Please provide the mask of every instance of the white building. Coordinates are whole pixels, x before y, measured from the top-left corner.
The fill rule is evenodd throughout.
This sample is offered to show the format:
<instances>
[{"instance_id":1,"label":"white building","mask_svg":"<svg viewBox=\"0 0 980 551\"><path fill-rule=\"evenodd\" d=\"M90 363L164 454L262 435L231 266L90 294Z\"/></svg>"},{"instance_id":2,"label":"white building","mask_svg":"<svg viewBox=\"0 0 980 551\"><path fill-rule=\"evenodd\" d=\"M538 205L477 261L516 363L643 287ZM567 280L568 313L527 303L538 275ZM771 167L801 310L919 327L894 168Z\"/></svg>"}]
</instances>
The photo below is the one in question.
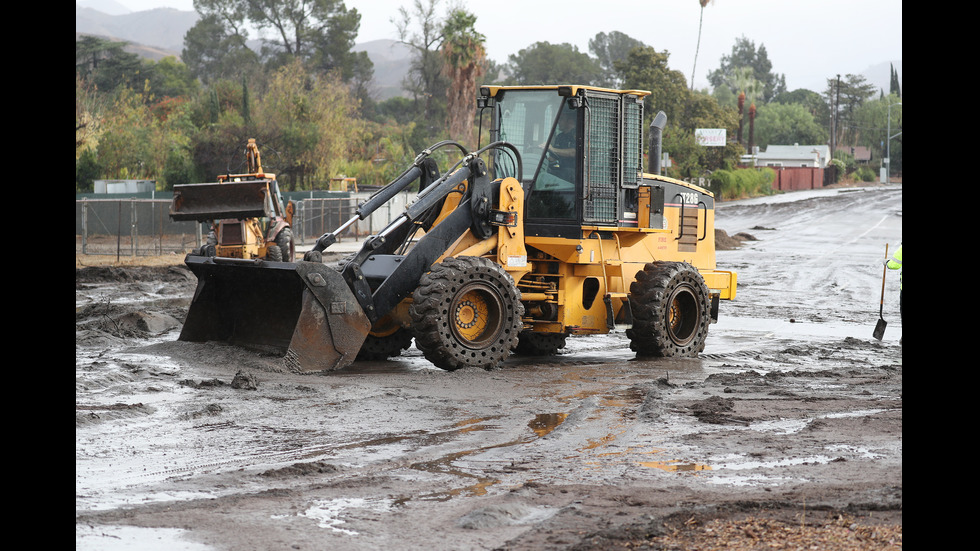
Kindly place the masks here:
<instances>
[{"instance_id":1,"label":"white building","mask_svg":"<svg viewBox=\"0 0 980 551\"><path fill-rule=\"evenodd\" d=\"M830 149L828 145L795 145L769 145L765 152L759 152L756 156L756 166L785 167L799 167L826 168L830 158Z\"/></svg>"},{"instance_id":2,"label":"white building","mask_svg":"<svg viewBox=\"0 0 980 551\"><path fill-rule=\"evenodd\" d=\"M119 180L94 180L94 193L147 193L155 191L155 180L118 179Z\"/></svg>"}]
</instances>

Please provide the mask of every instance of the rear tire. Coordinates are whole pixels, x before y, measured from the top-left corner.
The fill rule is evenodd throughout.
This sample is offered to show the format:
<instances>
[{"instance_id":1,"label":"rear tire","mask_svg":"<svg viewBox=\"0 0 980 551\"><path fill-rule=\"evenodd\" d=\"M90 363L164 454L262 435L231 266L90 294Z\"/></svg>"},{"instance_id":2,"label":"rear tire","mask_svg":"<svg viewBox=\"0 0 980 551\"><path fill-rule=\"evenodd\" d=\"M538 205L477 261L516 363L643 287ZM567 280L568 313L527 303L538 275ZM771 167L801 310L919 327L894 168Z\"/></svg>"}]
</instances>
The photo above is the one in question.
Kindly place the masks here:
<instances>
[{"instance_id":1,"label":"rear tire","mask_svg":"<svg viewBox=\"0 0 980 551\"><path fill-rule=\"evenodd\" d=\"M630 348L640 356L671 357L696 357L704 348L710 322L710 302L708 289L701 275L692 265L682 262L657 262L646 264L630 287L630 304L633 315L633 327L625 332L632 342Z\"/></svg>"},{"instance_id":2,"label":"rear tire","mask_svg":"<svg viewBox=\"0 0 980 551\"><path fill-rule=\"evenodd\" d=\"M521 328L524 308L512 277L496 263L480 257L446 258L423 275L413 295L413 303L409 310L416 345L428 360L438 367L450 371L466 367L494 368L507 358L516 346Z\"/></svg>"},{"instance_id":3,"label":"rear tire","mask_svg":"<svg viewBox=\"0 0 980 551\"><path fill-rule=\"evenodd\" d=\"M519 342L514 352L516 355L533 356L549 356L557 354L558 350L565 347L566 343L567 334L561 333L547 333L528 331L522 331L519 336Z\"/></svg>"},{"instance_id":4,"label":"rear tire","mask_svg":"<svg viewBox=\"0 0 980 551\"><path fill-rule=\"evenodd\" d=\"M400 328L390 335L380 336L369 334L357 355L356 359L359 361L377 361L386 360L392 357L400 356L402 351L411 347L413 338L411 332L406 329Z\"/></svg>"}]
</instances>

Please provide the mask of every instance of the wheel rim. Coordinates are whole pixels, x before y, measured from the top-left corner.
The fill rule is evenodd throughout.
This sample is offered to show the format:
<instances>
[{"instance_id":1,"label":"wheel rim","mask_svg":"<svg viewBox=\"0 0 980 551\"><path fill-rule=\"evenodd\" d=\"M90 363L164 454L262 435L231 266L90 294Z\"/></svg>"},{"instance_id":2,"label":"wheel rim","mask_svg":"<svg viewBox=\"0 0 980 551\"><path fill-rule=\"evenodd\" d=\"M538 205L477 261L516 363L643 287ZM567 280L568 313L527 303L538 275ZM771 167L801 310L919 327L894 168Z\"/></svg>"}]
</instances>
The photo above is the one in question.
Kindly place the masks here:
<instances>
[{"instance_id":1,"label":"wheel rim","mask_svg":"<svg viewBox=\"0 0 980 551\"><path fill-rule=\"evenodd\" d=\"M667 315L667 327L671 340L679 345L686 345L693 339L696 334L699 321L698 300L691 287L683 286L675 290L670 297Z\"/></svg>"},{"instance_id":2,"label":"wheel rim","mask_svg":"<svg viewBox=\"0 0 980 551\"><path fill-rule=\"evenodd\" d=\"M450 323L451 329L456 338L465 345L474 348L481 348L496 339L502 329L503 324L502 319L503 303L502 298L495 289L485 284L470 284L461 291L450 306Z\"/></svg>"},{"instance_id":3,"label":"wheel rim","mask_svg":"<svg viewBox=\"0 0 980 551\"><path fill-rule=\"evenodd\" d=\"M390 314L383 317L374 324L369 334L376 337L385 337L390 336L401 329L401 325L392 318Z\"/></svg>"}]
</instances>

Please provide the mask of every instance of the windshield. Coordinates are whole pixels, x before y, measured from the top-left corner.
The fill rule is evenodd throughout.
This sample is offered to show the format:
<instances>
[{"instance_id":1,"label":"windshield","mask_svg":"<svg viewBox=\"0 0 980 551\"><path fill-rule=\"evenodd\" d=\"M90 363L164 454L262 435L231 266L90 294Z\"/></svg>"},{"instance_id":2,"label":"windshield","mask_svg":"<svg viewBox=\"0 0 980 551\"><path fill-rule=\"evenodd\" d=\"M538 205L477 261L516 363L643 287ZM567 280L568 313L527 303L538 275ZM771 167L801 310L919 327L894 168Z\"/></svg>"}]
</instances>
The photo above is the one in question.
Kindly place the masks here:
<instances>
[{"instance_id":1,"label":"windshield","mask_svg":"<svg viewBox=\"0 0 980 551\"><path fill-rule=\"evenodd\" d=\"M519 179L525 182L532 179L539 167L543 151L542 147L549 139L562 103L562 97L558 96L555 90L507 90L498 94L496 107L498 116L499 140L512 143L521 153L523 172ZM497 177L516 176L516 163L507 150L499 151L496 160Z\"/></svg>"},{"instance_id":2,"label":"windshield","mask_svg":"<svg viewBox=\"0 0 980 551\"><path fill-rule=\"evenodd\" d=\"M498 94L497 105L499 140L509 142L520 151L523 173L520 178L527 193L526 214L532 218L567 219L575 216L578 147L579 139L577 111L572 109L555 90L508 90ZM498 149L494 160L496 177L515 176L516 164L510 149Z\"/></svg>"}]
</instances>

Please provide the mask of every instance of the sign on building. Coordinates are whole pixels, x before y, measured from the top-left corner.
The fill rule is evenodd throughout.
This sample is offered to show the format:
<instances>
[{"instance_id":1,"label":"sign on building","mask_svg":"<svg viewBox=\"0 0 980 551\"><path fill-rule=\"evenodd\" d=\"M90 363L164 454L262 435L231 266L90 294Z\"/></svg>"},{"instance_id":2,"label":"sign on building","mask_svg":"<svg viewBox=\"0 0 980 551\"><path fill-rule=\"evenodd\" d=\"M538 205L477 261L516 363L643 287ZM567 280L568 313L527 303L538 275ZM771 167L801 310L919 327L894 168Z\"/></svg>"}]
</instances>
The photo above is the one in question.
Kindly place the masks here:
<instances>
[{"instance_id":1,"label":"sign on building","mask_svg":"<svg viewBox=\"0 0 980 551\"><path fill-rule=\"evenodd\" d=\"M724 147L726 144L726 129L695 129L695 137L697 145L712 147Z\"/></svg>"}]
</instances>

